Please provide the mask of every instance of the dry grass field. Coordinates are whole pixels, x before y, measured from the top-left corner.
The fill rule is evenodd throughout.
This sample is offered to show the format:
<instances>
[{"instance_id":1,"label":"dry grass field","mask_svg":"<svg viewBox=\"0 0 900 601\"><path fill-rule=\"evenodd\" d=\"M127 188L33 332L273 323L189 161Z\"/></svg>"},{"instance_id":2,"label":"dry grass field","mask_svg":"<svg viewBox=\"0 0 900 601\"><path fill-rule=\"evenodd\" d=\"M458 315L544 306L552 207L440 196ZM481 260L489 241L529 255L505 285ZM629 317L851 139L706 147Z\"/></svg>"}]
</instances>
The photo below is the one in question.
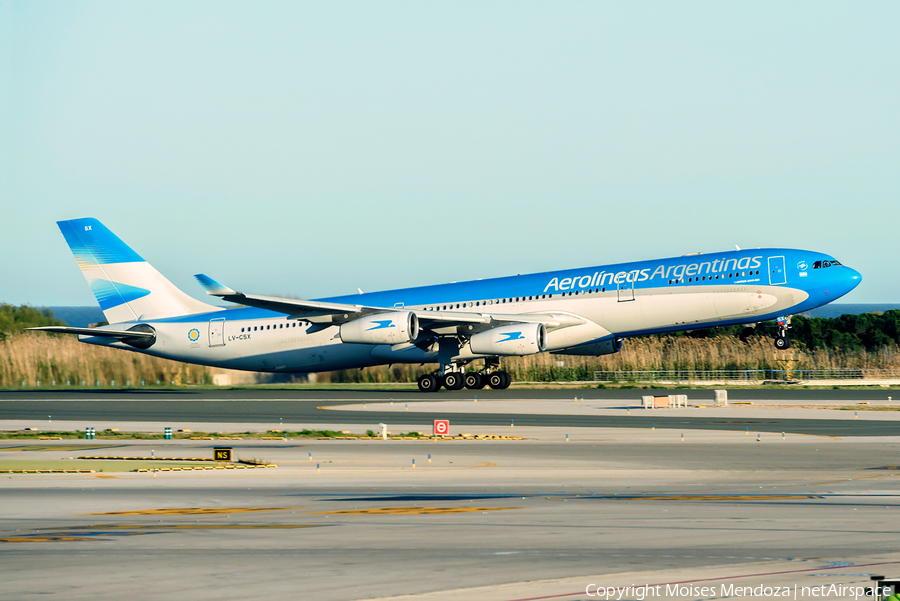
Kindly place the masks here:
<instances>
[{"instance_id":1,"label":"dry grass field","mask_svg":"<svg viewBox=\"0 0 900 601\"><path fill-rule=\"evenodd\" d=\"M797 342L791 350L777 352L768 337L750 337L746 343L728 335L714 338L654 337L627 339L620 353L598 357L584 357L543 354L535 356L502 358L502 366L520 381L592 380L594 371L660 370L820 369L900 369L900 350L895 346L885 346L873 352L858 350L807 349ZM93 386L98 379L103 386L139 385L142 379L148 384L211 384L215 375L227 371L151 357L136 353L82 344L72 337L20 332L0 339L0 387L18 388L24 380L29 387L39 380L43 386L64 384ZM413 382L420 374L433 371L434 364L383 366L323 373L316 378L319 383L348 383ZM232 383L261 383L273 381L268 374L246 374L240 378L231 378ZM303 377L287 376L277 381L306 381Z\"/></svg>"}]
</instances>

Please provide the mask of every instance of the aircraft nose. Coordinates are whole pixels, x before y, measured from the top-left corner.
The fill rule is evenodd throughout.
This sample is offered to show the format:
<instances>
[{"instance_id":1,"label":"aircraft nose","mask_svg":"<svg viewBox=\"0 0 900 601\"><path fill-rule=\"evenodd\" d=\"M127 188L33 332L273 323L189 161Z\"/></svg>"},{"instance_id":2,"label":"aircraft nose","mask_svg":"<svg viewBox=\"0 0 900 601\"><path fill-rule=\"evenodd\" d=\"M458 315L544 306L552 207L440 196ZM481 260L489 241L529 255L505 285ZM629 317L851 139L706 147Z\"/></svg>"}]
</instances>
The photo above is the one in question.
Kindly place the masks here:
<instances>
[{"instance_id":1,"label":"aircraft nose","mask_svg":"<svg viewBox=\"0 0 900 601\"><path fill-rule=\"evenodd\" d=\"M861 283L862 278L861 274L857 271L851 268L847 268L847 273L845 277L846 282L848 287L848 291L853 289Z\"/></svg>"}]
</instances>

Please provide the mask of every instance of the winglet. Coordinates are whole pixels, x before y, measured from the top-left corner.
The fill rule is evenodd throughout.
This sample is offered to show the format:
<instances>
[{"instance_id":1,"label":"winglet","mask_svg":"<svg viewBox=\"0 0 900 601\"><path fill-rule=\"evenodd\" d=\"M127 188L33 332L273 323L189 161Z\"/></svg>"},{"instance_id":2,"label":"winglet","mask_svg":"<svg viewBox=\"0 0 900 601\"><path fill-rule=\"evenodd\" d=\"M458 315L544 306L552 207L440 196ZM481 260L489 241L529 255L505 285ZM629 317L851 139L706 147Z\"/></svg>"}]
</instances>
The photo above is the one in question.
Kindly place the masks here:
<instances>
[{"instance_id":1,"label":"winglet","mask_svg":"<svg viewBox=\"0 0 900 601\"><path fill-rule=\"evenodd\" d=\"M235 295L238 293L237 292L223 285L204 274L194 274L195 278L207 294L216 296Z\"/></svg>"}]
</instances>

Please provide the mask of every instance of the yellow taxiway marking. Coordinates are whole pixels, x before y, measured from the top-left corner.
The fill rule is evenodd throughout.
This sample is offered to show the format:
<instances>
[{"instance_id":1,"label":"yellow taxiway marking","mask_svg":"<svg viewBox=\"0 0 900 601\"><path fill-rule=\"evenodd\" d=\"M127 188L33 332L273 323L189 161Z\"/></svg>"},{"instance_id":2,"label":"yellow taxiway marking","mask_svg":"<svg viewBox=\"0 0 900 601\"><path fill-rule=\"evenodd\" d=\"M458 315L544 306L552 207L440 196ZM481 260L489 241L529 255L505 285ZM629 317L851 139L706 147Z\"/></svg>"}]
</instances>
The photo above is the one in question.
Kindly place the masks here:
<instances>
[{"instance_id":1,"label":"yellow taxiway marking","mask_svg":"<svg viewBox=\"0 0 900 601\"><path fill-rule=\"evenodd\" d=\"M10 543L33 542L59 542L82 541L95 541L99 539L88 537L60 536L47 536L45 537L35 537L31 538L27 537L22 537L0 538L0 543Z\"/></svg>"},{"instance_id":2,"label":"yellow taxiway marking","mask_svg":"<svg viewBox=\"0 0 900 601\"><path fill-rule=\"evenodd\" d=\"M323 527L324 525L290 524L158 524L154 525L136 524L102 524L89 526L77 526L62 528L55 528L50 530L82 531L87 530L95 531L118 530L160 530L183 529L215 530L220 529L290 529Z\"/></svg>"},{"instance_id":3,"label":"yellow taxiway marking","mask_svg":"<svg viewBox=\"0 0 900 601\"><path fill-rule=\"evenodd\" d=\"M114 444L112 445L24 445L0 447L0 451L77 451L94 450L119 447L124 446L120 444Z\"/></svg>"},{"instance_id":4,"label":"yellow taxiway marking","mask_svg":"<svg viewBox=\"0 0 900 601\"><path fill-rule=\"evenodd\" d=\"M475 512L495 511L517 509L520 507L388 507L386 508L381 508L354 510L345 510L325 512L311 512L310 515L409 515L432 514L445 514Z\"/></svg>"},{"instance_id":5,"label":"yellow taxiway marking","mask_svg":"<svg viewBox=\"0 0 900 601\"><path fill-rule=\"evenodd\" d=\"M688 495L654 496L621 495L612 497L604 496L602 500L614 500L637 501L649 500L654 501L747 501L770 500L798 500L816 498L822 498L815 495ZM590 499L593 497L584 497Z\"/></svg>"},{"instance_id":6,"label":"yellow taxiway marking","mask_svg":"<svg viewBox=\"0 0 900 601\"><path fill-rule=\"evenodd\" d=\"M109 512L103 512L83 514L81 515L144 515L148 516L163 515L205 515L273 511L281 511L299 509L303 508L297 507L245 508L172 508Z\"/></svg>"},{"instance_id":7,"label":"yellow taxiway marking","mask_svg":"<svg viewBox=\"0 0 900 601\"><path fill-rule=\"evenodd\" d=\"M328 460L323 463L329 464L348 463L386 462L394 462L398 460L389 459L385 460L367 459L356 459L352 460ZM307 464L308 466L309 460L305 461L297 461L291 463L303 464Z\"/></svg>"},{"instance_id":8,"label":"yellow taxiway marking","mask_svg":"<svg viewBox=\"0 0 900 601\"><path fill-rule=\"evenodd\" d=\"M892 476L892 474L878 474L880 475L865 476L836 480L813 483L809 484L811 486L835 483L867 479L878 478Z\"/></svg>"},{"instance_id":9,"label":"yellow taxiway marking","mask_svg":"<svg viewBox=\"0 0 900 601\"><path fill-rule=\"evenodd\" d=\"M823 437L838 441L842 441L842 439L838 437L827 435L816 434L800 433L793 433L787 432L794 435L809 436Z\"/></svg>"},{"instance_id":10,"label":"yellow taxiway marking","mask_svg":"<svg viewBox=\"0 0 900 601\"><path fill-rule=\"evenodd\" d=\"M493 462L487 462L480 465L466 467L456 468L451 468L454 469L476 469L488 467L492 467L497 465L497 463Z\"/></svg>"},{"instance_id":11,"label":"yellow taxiway marking","mask_svg":"<svg viewBox=\"0 0 900 601\"><path fill-rule=\"evenodd\" d=\"M497 466L497 462L486 462L481 464L468 466L444 465L429 464L417 465L416 470L423 473L454 470L477 469ZM344 474L353 473L391 473L400 470L406 471L411 469L408 464L403 463L402 467L392 467L380 466L364 471L361 469L354 470L353 466L340 466L334 465L335 469L340 469L340 473ZM324 471L326 465L339 464L339 460L334 462L330 461L321 464ZM299 465L311 466L312 464L307 461L293 462ZM371 460L374 461L382 461L397 462L397 460Z\"/></svg>"},{"instance_id":12,"label":"yellow taxiway marking","mask_svg":"<svg viewBox=\"0 0 900 601\"><path fill-rule=\"evenodd\" d=\"M96 474L96 473L92 475L97 478L106 479L119 479L117 478L119 477L106 474Z\"/></svg>"}]
</instances>

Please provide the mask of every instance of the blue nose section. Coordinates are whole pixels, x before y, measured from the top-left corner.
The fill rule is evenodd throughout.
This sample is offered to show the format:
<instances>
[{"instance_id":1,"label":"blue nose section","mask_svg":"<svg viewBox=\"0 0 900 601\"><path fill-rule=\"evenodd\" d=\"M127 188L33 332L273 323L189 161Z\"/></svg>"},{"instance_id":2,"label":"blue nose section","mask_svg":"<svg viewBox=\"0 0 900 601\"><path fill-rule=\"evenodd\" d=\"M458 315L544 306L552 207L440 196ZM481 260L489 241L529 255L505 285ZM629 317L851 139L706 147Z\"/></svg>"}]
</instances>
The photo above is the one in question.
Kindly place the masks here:
<instances>
[{"instance_id":1,"label":"blue nose section","mask_svg":"<svg viewBox=\"0 0 900 601\"><path fill-rule=\"evenodd\" d=\"M834 270L832 274L829 274L832 279L828 287L830 290L830 296L832 300L845 295L854 289L860 284L862 277L858 271L848 267L843 267Z\"/></svg>"},{"instance_id":2,"label":"blue nose section","mask_svg":"<svg viewBox=\"0 0 900 601\"><path fill-rule=\"evenodd\" d=\"M847 292L851 291L861 283L862 279L861 274L857 271L851 268L846 268L847 274L845 275L845 279L847 287Z\"/></svg>"}]
</instances>

